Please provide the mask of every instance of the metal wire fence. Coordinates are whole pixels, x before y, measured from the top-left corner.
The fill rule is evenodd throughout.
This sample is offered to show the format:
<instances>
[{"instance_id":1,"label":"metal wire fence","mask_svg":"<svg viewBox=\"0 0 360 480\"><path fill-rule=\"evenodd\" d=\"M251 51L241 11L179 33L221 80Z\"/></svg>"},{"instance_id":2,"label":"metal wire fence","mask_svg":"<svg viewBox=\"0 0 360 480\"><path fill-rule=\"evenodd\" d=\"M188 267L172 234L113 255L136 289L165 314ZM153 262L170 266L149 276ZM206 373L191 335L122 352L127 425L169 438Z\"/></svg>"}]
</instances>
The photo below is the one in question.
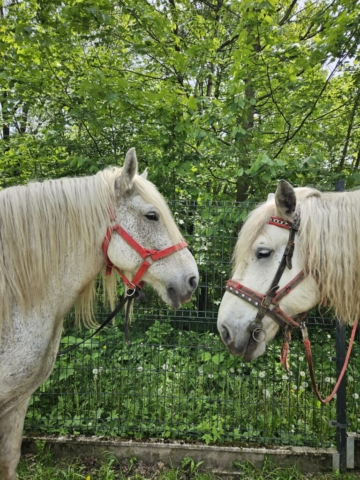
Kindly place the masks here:
<instances>
[{"instance_id":1,"label":"metal wire fence","mask_svg":"<svg viewBox=\"0 0 360 480\"><path fill-rule=\"evenodd\" d=\"M179 311L169 310L148 287L145 301L135 307L130 344L125 342L122 316L118 314L115 324L57 361L52 375L32 397L25 423L26 432L67 433L118 436L126 438L169 438L181 440L200 440L211 443L243 444L247 442L266 444L325 446L334 444L335 430L329 423L336 418L336 401L323 407L312 393L300 337L294 332L290 358L292 375L282 370L279 361L281 338L275 338L264 356L249 365L229 354L219 339L216 327L217 313L226 280L230 275L231 256L241 224L255 204L214 203L202 205L191 202L176 202L171 205L175 217L190 245L199 266L200 282L195 299ZM317 311L309 316L308 325L313 347L314 361L320 389L324 395L331 391L336 379L335 324L327 313L324 317ZM347 420L351 431L360 431L360 411L357 400L360 392L360 358L358 341L354 349L347 376ZM70 313L64 332L62 349L88 336L88 331L75 331ZM99 324L108 314L100 304L97 314Z\"/></svg>"}]
</instances>

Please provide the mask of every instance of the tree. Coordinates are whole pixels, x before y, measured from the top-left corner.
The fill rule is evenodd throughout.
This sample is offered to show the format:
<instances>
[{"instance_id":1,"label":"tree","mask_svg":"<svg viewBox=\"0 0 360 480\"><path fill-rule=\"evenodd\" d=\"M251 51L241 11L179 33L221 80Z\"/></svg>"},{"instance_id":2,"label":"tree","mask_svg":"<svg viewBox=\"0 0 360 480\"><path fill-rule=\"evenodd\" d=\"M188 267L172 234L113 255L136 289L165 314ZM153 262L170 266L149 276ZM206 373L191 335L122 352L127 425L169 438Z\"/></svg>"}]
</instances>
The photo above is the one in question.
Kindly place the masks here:
<instances>
[{"instance_id":1,"label":"tree","mask_svg":"<svg viewBox=\"0 0 360 480\"><path fill-rule=\"evenodd\" d=\"M356 0L320 0L300 3L296 0L267 0L262 2L213 0L104 0L53 2L38 0L13 2L2 8L0 47L3 55L1 111L2 119L2 187L34 177L46 177L94 172L106 165L121 162L127 147L134 146L150 168L151 176L168 197L200 199L230 199L241 201L251 197L262 197L264 190L273 189L279 177L297 184L323 184L326 189L336 178L346 177L350 185L357 183L360 156L359 131L359 76L358 57L360 8Z\"/></svg>"}]
</instances>

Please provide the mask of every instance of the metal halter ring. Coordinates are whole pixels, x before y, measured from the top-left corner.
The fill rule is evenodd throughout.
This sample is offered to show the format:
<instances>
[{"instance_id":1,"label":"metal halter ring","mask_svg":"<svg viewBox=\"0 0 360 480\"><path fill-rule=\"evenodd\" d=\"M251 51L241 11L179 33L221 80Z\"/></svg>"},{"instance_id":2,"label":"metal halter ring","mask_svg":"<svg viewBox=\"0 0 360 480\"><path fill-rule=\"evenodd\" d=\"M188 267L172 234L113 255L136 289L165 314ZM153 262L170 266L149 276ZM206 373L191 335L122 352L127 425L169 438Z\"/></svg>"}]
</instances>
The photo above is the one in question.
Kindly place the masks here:
<instances>
[{"instance_id":1,"label":"metal halter ring","mask_svg":"<svg viewBox=\"0 0 360 480\"><path fill-rule=\"evenodd\" d=\"M254 340L255 341L259 343L260 343L265 340L266 336L265 330L261 328L257 328L253 330L252 331L252 336ZM263 332L263 336L261 339L261 336L256 336L261 332Z\"/></svg>"},{"instance_id":2,"label":"metal halter ring","mask_svg":"<svg viewBox=\"0 0 360 480\"><path fill-rule=\"evenodd\" d=\"M128 287L126 291L126 295L127 297L131 297L135 295L136 291L136 285L130 282L129 281Z\"/></svg>"}]
</instances>

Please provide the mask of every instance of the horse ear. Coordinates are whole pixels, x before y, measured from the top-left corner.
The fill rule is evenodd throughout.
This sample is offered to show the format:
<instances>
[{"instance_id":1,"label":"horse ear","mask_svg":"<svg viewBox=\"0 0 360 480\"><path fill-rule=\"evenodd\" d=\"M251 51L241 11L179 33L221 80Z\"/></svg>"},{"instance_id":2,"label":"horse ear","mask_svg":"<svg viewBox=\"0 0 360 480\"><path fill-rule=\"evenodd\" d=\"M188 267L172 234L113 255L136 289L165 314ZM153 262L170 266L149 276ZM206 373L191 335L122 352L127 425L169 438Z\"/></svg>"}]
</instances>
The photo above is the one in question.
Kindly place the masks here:
<instances>
[{"instance_id":1,"label":"horse ear","mask_svg":"<svg viewBox=\"0 0 360 480\"><path fill-rule=\"evenodd\" d=\"M284 180L280 180L275 195L276 211L276 215L281 218L291 218L295 211L296 205L296 198L294 189L288 182Z\"/></svg>"},{"instance_id":2,"label":"horse ear","mask_svg":"<svg viewBox=\"0 0 360 480\"><path fill-rule=\"evenodd\" d=\"M146 168L140 176L145 179L147 179L148 173L148 169Z\"/></svg>"},{"instance_id":3,"label":"horse ear","mask_svg":"<svg viewBox=\"0 0 360 480\"><path fill-rule=\"evenodd\" d=\"M132 189L133 185L133 181L135 176L138 172L138 165L135 148L131 148L126 155L124 164L120 175L115 183L115 188L121 192L128 191Z\"/></svg>"}]
</instances>

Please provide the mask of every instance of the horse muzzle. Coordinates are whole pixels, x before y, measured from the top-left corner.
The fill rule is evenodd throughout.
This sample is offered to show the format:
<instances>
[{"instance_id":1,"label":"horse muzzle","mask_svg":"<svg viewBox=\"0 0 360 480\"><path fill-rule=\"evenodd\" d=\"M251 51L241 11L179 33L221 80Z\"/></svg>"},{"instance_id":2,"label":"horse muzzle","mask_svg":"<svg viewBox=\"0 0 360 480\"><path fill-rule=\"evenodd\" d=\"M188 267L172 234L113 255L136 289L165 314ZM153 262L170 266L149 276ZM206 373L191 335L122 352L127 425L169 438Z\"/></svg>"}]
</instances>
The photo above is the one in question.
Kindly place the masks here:
<instances>
[{"instance_id":1,"label":"horse muzzle","mask_svg":"<svg viewBox=\"0 0 360 480\"><path fill-rule=\"evenodd\" d=\"M193 294L198 286L198 275L192 275L187 276L183 282L178 285L173 283L167 286L166 293L166 297L168 298L168 302L172 308L176 309L180 308L182 304L190 302Z\"/></svg>"},{"instance_id":2,"label":"horse muzzle","mask_svg":"<svg viewBox=\"0 0 360 480\"><path fill-rule=\"evenodd\" d=\"M265 332L262 328L258 327L254 329L247 329L246 333L240 340L238 337L231 329L224 324L219 327L219 331L222 341L233 355L241 357L244 362L249 362L262 355L266 351L265 336L266 338Z\"/></svg>"}]
</instances>

